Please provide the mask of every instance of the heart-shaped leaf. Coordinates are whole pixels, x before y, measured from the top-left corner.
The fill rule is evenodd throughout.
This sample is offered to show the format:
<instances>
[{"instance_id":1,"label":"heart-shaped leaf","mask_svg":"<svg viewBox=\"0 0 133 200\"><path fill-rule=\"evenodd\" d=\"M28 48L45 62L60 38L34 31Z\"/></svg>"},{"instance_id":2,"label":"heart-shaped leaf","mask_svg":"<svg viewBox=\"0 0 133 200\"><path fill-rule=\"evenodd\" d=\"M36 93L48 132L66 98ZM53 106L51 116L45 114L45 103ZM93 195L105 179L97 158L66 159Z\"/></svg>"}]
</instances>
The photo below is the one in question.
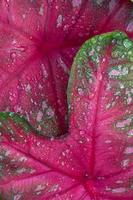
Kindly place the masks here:
<instances>
[{"instance_id":1,"label":"heart-shaped leaf","mask_svg":"<svg viewBox=\"0 0 133 200\"><path fill-rule=\"evenodd\" d=\"M68 98L70 110L69 112L70 130L68 135L55 139L54 138L48 139L36 134L30 125L26 122L24 118L12 113L0 113L0 120L1 124L0 129L1 134L0 157L0 172L1 176L0 183L0 188L1 194L6 200L10 199L61 200L132 200L133 196L133 172L132 168L133 158L133 126L133 81L132 77L133 71L133 43L124 33L118 32L113 32L102 35L99 35L91 39L84 44L78 53L76 57L73 65L68 88Z\"/></svg>"},{"instance_id":2,"label":"heart-shaped leaf","mask_svg":"<svg viewBox=\"0 0 133 200\"><path fill-rule=\"evenodd\" d=\"M0 111L16 112L24 116L29 122L40 134L44 135L55 136L65 134L67 130L67 111L66 90L69 73L73 58L80 45L88 38L96 34L117 29L125 31L131 36L133 36L132 12L133 8L132 2L120 0L104 0L100 1L96 0L79 0L65 1L57 0L53 1L35 0L18 0L6 1L2 0L0 3L0 58Z\"/></svg>"}]
</instances>

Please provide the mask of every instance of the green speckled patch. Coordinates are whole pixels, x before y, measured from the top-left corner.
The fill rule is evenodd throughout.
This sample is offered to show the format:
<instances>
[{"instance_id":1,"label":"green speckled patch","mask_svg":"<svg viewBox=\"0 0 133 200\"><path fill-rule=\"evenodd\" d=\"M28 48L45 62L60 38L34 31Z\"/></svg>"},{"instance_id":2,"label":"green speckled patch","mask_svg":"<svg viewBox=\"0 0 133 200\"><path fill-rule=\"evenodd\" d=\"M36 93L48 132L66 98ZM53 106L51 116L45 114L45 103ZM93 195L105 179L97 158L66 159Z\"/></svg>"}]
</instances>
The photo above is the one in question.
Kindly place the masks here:
<instances>
[{"instance_id":1,"label":"green speckled patch","mask_svg":"<svg viewBox=\"0 0 133 200\"><path fill-rule=\"evenodd\" d=\"M116 32L109 33L96 36L86 41L77 54L74 61L71 71L68 87L68 91L69 116L73 115L75 120L76 126L82 128L87 127L93 117L94 112L99 119L112 119L108 122L111 129L111 134L114 132L119 135L124 133L126 136L131 137L133 136L133 41L124 33L116 31ZM81 114L77 115L78 111Z\"/></svg>"},{"instance_id":2,"label":"green speckled patch","mask_svg":"<svg viewBox=\"0 0 133 200\"><path fill-rule=\"evenodd\" d=\"M132 87L133 68L131 63L133 62L133 42L129 39L125 33L120 32L116 31L117 32L113 32L100 35L94 37L85 42L85 43L81 48L77 54L74 61L71 71L68 87L68 103L70 104L71 95L73 94L72 91L72 87L76 79L80 79L80 80L85 76L87 80L91 83L93 83L93 79L94 75L97 71L104 59L106 59L108 56L111 57L108 64L112 66L111 67L107 67L107 70L109 74L110 78L120 80L122 85ZM122 64L122 63L122 62L126 62L126 64ZM112 63L117 63L115 67L115 64ZM119 61L121 63L118 65ZM107 55L107 51L109 52Z\"/></svg>"},{"instance_id":3,"label":"green speckled patch","mask_svg":"<svg viewBox=\"0 0 133 200\"><path fill-rule=\"evenodd\" d=\"M11 130L9 131L13 131L10 129L10 124L13 122L17 127L22 128L25 132L29 132L31 129L30 125L28 123L25 119L24 117L20 116L19 115L12 112L1 112L0 115L0 130L4 127L5 127L5 123L9 125L7 126L6 127Z\"/></svg>"},{"instance_id":4,"label":"green speckled patch","mask_svg":"<svg viewBox=\"0 0 133 200\"><path fill-rule=\"evenodd\" d=\"M12 141L19 142L23 145L26 143L27 143L28 140L27 140L30 133L33 129L25 119L24 117L20 116L17 114L10 112L1 112L0 115L0 134L2 137L0 137L0 141L3 140L3 137L6 137L10 140Z\"/></svg>"}]
</instances>

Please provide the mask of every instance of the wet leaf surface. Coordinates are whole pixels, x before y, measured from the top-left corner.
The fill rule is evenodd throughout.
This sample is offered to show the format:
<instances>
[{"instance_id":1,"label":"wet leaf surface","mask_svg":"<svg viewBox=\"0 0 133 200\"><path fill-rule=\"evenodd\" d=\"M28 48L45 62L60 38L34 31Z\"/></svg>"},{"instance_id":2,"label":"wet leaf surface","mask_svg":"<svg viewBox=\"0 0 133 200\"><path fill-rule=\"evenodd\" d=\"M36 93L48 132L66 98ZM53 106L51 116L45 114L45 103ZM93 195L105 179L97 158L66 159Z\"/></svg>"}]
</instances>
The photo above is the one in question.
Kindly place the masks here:
<instances>
[{"instance_id":1,"label":"wet leaf surface","mask_svg":"<svg viewBox=\"0 0 133 200\"><path fill-rule=\"evenodd\" d=\"M42 0L16 0L8 1L2 0L0 3L0 59L0 111L14 112L22 115L28 120L31 125L39 134L50 136L64 135L68 131L66 91L69 74L73 59L77 51L83 42L94 35L118 29L127 32L131 38L133 35L133 6L131 2L123 0L74 0L70 1L54 0L55 1L50 0L46 1Z\"/></svg>"},{"instance_id":2,"label":"wet leaf surface","mask_svg":"<svg viewBox=\"0 0 133 200\"><path fill-rule=\"evenodd\" d=\"M133 194L133 172L132 168L133 154L133 141L132 137L133 115L133 97L132 93L133 81L132 77L133 71L133 43L124 32L113 32L94 37L87 41L81 48L75 58L70 76L68 88L69 118L69 134L56 138L52 137L48 138L37 134L35 129L22 117L14 113L6 113L4 112L0 114L0 167L0 191L3 197L7 200L15 199L24 200L28 199L43 200L114 200L132 200Z\"/></svg>"}]
</instances>

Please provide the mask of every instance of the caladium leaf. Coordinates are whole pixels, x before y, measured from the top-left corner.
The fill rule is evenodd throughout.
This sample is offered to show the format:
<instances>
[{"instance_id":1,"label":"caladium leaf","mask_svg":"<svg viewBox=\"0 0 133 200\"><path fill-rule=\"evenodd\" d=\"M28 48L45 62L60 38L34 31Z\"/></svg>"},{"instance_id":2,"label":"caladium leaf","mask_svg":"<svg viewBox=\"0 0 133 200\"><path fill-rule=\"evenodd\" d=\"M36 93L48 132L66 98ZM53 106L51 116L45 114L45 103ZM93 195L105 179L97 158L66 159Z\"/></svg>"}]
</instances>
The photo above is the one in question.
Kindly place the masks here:
<instances>
[{"instance_id":1,"label":"caladium leaf","mask_svg":"<svg viewBox=\"0 0 133 200\"><path fill-rule=\"evenodd\" d=\"M68 98L70 110L70 130L68 135L61 137L57 139L53 138L49 139L38 135L23 117L19 117L16 113L0 113L0 120L1 143L0 148L0 172L1 176L0 183L0 189L1 195L7 200L12 199L27 200L25 199L48 200L64 200L62 199L72 200L132 200L133 196L133 173L132 169L133 157L133 141L132 137L133 121L132 117L133 105L133 80L132 78L133 70L132 66L133 62L133 43L123 32L113 32L102 35L99 35L91 39L84 44L76 56L71 72L68 90Z\"/></svg>"},{"instance_id":2,"label":"caladium leaf","mask_svg":"<svg viewBox=\"0 0 133 200\"><path fill-rule=\"evenodd\" d=\"M83 197L86 193L84 189L79 183L76 179L81 178L83 171L82 172L81 160L77 157L76 159L76 151L78 150L72 148L72 144L76 148L77 143L70 138L64 138L56 140L52 139L45 139L36 135L33 131L29 124L26 122L24 118L21 118L15 114L11 113L1 113L0 118L1 126L0 130L1 134L0 157L1 174L0 185L0 189L1 193L6 200L15 198L22 199L56 199L60 198L62 199L66 198L75 199L80 198L83 194ZM76 192L76 196L74 196Z\"/></svg>"},{"instance_id":3,"label":"caladium leaf","mask_svg":"<svg viewBox=\"0 0 133 200\"><path fill-rule=\"evenodd\" d=\"M54 136L66 133L67 129L67 111L66 90L69 73L73 58L80 45L89 37L96 34L117 29L125 31L131 36L133 36L133 30L132 15L133 6L131 2L122 0L105 0L101 1L91 0L81 0L63 1L57 0L53 1L35 0L31 1L27 0L18 0L6 1L2 0L0 3L0 65L0 111L9 111L18 113L24 116L34 128L40 133L44 135Z\"/></svg>"},{"instance_id":4,"label":"caladium leaf","mask_svg":"<svg viewBox=\"0 0 133 200\"><path fill-rule=\"evenodd\" d=\"M98 191L104 193L110 200L111 198L118 199L129 199L133 198L132 182L133 178L132 166L133 162L133 148L132 129L133 123L132 119L133 111L133 78L132 80L133 70L132 66L133 62L133 42L128 39L126 35L120 32L116 32L98 36L86 42L76 57L73 66L68 89L68 100L71 106L70 112L71 132L77 134L79 133L89 135L90 143L87 162L89 167L88 173L95 179L99 176L101 177L101 181Z\"/></svg>"}]
</instances>

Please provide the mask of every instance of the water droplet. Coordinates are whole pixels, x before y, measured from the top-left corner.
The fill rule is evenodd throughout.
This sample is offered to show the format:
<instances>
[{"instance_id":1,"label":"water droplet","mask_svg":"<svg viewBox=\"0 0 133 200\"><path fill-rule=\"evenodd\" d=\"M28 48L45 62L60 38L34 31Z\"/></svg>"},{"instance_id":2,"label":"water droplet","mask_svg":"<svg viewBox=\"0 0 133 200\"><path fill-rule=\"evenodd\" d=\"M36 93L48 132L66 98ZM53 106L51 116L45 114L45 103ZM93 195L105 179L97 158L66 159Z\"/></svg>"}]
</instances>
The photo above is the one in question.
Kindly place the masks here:
<instances>
[{"instance_id":1,"label":"water droplet","mask_svg":"<svg viewBox=\"0 0 133 200\"><path fill-rule=\"evenodd\" d=\"M101 72L98 76L98 80L101 81L102 80L102 76Z\"/></svg>"},{"instance_id":2,"label":"water droplet","mask_svg":"<svg viewBox=\"0 0 133 200\"><path fill-rule=\"evenodd\" d=\"M131 21L128 25L126 31L129 32L133 32L133 21Z\"/></svg>"},{"instance_id":3,"label":"water droplet","mask_svg":"<svg viewBox=\"0 0 133 200\"><path fill-rule=\"evenodd\" d=\"M84 135L85 133L84 129L83 131L82 129L80 132L80 135Z\"/></svg>"},{"instance_id":4,"label":"water droplet","mask_svg":"<svg viewBox=\"0 0 133 200\"><path fill-rule=\"evenodd\" d=\"M26 14L24 14L22 16L24 20L26 18Z\"/></svg>"},{"instance_id":5,"label":"water droplet","mask_svg":"<svg viewBox=\"0 0 133 200\"><path fill-rule=\"evenodd\" d=\"M37 114L36 121L38 122L42 121L43 115L43 114L40 110Z\"/></svg>"},{"instance_id":6,"label":"water droplet","mask_svg":"<svg viewBox=\"0 0 133 200\"><path fill-rule=\"evenodd\" d=\"M133 129L131 130L127 133L129 137L130 136L133 136Z\"/></svg>"},{"instance_id":7,"label":"water droplet","mask_svg":"<svg viewBox=\"0 0 133 200\"><path fill-rule=\"evenodd\" d=\"M13 117L14 115L13 111L12 113L11 111L9 114L10 117Z\"/></svg>"},{"instance_id":8,"label":"water droplet","mask_svg":"<svg viewBox=\"0 0 133 200\"><path fill-rule=\"evenodd\" d=\"M78 93L79 95L83 95L84 93L84 92L82 88L78 88Z\"/></svg>"},{"instance_id":9,"label":"water droplet","mask_svg":"<svg viewBox=\"0 0 133 200\"><path fill-rule=\"evenodd\" d=\"M49 118L52 118L54 115L54 110L53 112L52 108L48 108L47 112L47 116L48 114Z\"/></svg>"},{"instance_id":10,"label":"water droplet","mask_svg":"<svg viewBox=\"0 0 133 200\"><path fill-rule=\"evenodd\" d=\"M26 50L26 47L24 46L18 46L16 50L23 52L27 51Z\"/></svg>"},{"instance_id":11,"label":"water droplet","mask_svg":"<svg viewBox=\"0 0 133 200\"><path fill-rule=\"evenodd\" d=\"M30 84L26 85L26 89L25 87L26 92L30 92L31 88Z\"/></svg>"},{"instance_id":12,"label":"water droplet","mask_svg":"<svg viewBox=\"0 0 133 200\"><path fill-rule=\"evenodd\" d=\"M129 159L125 159L127 160L123 160L121 163L124 168L127 167L128 167L129 163Z\"/></svg>"},{"instance_id":13,"label":"water droplet","mask_svg":"<svg viewBox=\"0 0 133 200\"><path fill-rule=\"evenodd\" d=\"M62 14L61 16L60 14L57 19L57 28L62 26L63 18Z\"/></svg>"},{"instance_id":14,"label":"water droplet","mask_svg":"<svg viewBox=\"0 0 133 200\"><path fill-rule=\"evenodd\" d=\"M126 191L126 188L120 187L121 188L116 188L112 189L112 192L115 193L122 193Z\"/></svg>"},{"instance_id":15,"label":"water droplet","mask_svg":"<svg viewBox=\"0 0 133 200\"><path fill-rule=\"evenodd\" d=\"M42 107L43 111L47 108L47 104L44 100L42 103Z\"/></svg>"},{"instance_id":16,"label":"water droplet","mask_svg":"<svg viewBox=\"0 0 133 200\"><path fill-rule=\"evenodd\" d=\"M127 147L125 150L125 154L132 154L133 152L133 147Z\"/></svg>"},{"instance_id":17,"label":"water droplet","mask_svg":"<svg viewBox=\"0 0 133 200\"><path fill-rule=\"evenodd\" d=\"M16 194L18 195L15 195L13 200L20 200L22 196L21 194Z\"/></svg>"},{"instance_id":18,"label":"water droplet","mask_svg":"<svg viewBox=\"0 0 133 200\"><path fill-rule=\"evenodd\" d=\"M106 145L107 144L110 144L111 142L111 140L105 140Z\"/></svg>"},{"instance_id":19,"label":"water droplet","mask_svg":"<svg viewBox=\"0 0 133 200\"><path fill-rule=\"evenodd\" d=\"M124 39L123 44L128 50L131 46L132 48L133 43L132 45L132 41L130 41L130 40L126 38L127 39Z\"/></svg>"},{"instance_id":20,"label":"water droplet","mask_svg":"<svg viewBox=\"0 0 133 200\"><path fill-rule=\"evenodd\" d=\"M10 57L13 63L14 62L15 62L17 56L16 52L12 52L10 53Z\"/></svg>"},{"instance_id":21,"label":"water droplet","mask_svg":"<svg viewBox=\"0 0 133 200\"><path fill-rule=\"evenodd\" d=\"M39 14L43 16L44 14L44 6L42 4L39 11Z\"/></svg>"},{"instance_id":22,"label":"water droplet","mask_svg":"<svg viewBox=\"0 0 133 200\"><path fill-rule=\"evenodd\" d=\"M89 179L89 175L88 172L85 172L84 174L84 178L87 179Z\"/></svg>"}]
</instances>

